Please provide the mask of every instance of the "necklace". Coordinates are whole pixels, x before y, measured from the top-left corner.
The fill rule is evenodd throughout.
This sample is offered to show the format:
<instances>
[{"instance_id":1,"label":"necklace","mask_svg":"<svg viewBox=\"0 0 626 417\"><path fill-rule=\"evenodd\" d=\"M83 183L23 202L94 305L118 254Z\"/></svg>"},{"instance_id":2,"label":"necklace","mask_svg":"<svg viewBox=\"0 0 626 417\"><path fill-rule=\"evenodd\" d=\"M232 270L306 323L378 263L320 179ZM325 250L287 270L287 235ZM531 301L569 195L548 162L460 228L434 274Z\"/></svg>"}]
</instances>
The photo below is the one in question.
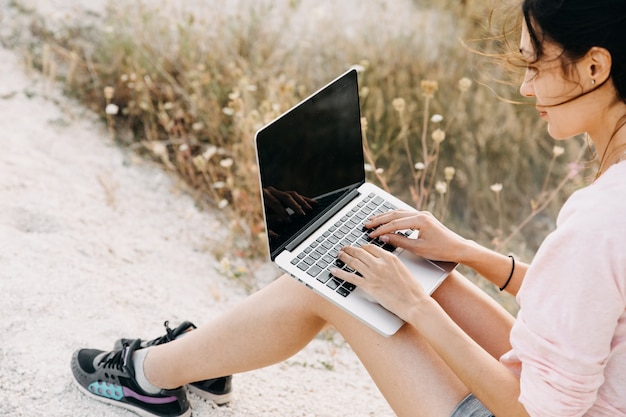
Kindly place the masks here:
<instances>
[{"instance_id":1,"label":"necklace","mask_svg":"<svg viewBox=\"0 0 626 417\"><path fill-rule=\"evenodd\" d=\"M605 168L601 167L606 164L601 164L600 168L595 178L596 179L597 179L613 165L617 164L625 160L626 160L626 150L625 150L618 156L617 156L615 160L609 163L607 163Z\"/></svg>"}]
</instances>

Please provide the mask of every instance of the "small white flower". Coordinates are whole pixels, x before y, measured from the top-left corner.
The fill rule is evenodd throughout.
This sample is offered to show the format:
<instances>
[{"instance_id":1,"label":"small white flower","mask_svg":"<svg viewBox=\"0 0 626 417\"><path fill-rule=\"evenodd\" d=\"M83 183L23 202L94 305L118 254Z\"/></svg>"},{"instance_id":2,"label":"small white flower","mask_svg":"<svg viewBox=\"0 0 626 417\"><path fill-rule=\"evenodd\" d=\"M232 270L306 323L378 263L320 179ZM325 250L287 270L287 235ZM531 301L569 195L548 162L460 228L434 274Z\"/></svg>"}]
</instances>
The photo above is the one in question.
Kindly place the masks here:
<instances>
[{"instance_id":1,"label":"small white flower","mask_svg":"<svg viewBox=\"0 0 626 417\"><path fill-rule=\"evenodd\" d=\"M504 186L500 183L495 183L490 186L491 191L498 193L502 191L503 187Z\"/></svg>"},{"instance_id":2,"label":"small white flower","mask_svg":"<svg viewBox=\"0 0 626 417\"><path fill-rule=\"evenodd\" d=\"M192 124L192 129L195 131L200 131L204 126L202 122L196 122Z\"/></svg>"},{"instance_id":3,"label":"small white flower","mask_svg":"<svg viewBox=\"0 0 626 417\"><path fill-rule=\"evenodd\" d=\"M563 153L564 155L565 150L563 147L559 146L554 146L553 149L553 155L556 157L561 156Z\"/></svg>"},{"instance_id":4,"label":"small white flower","mask_svg":"<svg viewBox=\"0 0 626 417\"><path fill-rule=\"evenodd\" d=\"M222 166L224 168L229 168L232 166L234 162L232 158L225 158L220 161L220 166Z\"/></svg>"},{"instance_id":5,"label":"small white flower","mask_svg":"<svg viewBox=\"0 0 626 417\"><path fill-rule=\"evenodd\" d=\"M456 171L454 167L450 166L444 168L444 176L447 181L451 181L454 178L455 174Z\"/></svg>"},{"instance_id":6,"label":"small white flower","mask_svg":"<svg viewBox=\"0 0 626 417\"><path fill-rule=\"evenodd\" d=\"M232 108L228 107L226 107L222 109L223 114L227 115L228 116L232 116L236 113L235 112Z\"/></svg>"},{"instance_id":7,"label":"small white flower","mask_svg":"<svg viewBox=\"0 0 626 417\"><path fill-rule=\"evenodd\" d=\"M443 116L440 114L434 114L431 118L431 122L435 123L439 123L443 121Z\"/></svg>"},{"instance_id":8,"label":"small white flower","mask_svg":"<svg viewBox=\"0 0 626 417\"><path fill-rule=\"evenodd\" d=\"M207 161L211 159L217 152L218 150L216 146L212 145L211 144L203 154L203 156Z\"/></svg>"},{"instance_id":9,"label":"small white flower","mask_svg":"<svg viewBox=\"0 0 626 417\"><path fill-rule=\"evenodd\" d=\"M417 162L416 164L415 162L414 168L419 171L424 170L425 168L425 164L422 162Z\"/></svg>"},{"instance_id":10,"label":"small white flower","mask_svg":"<svg viewBox=\"0 0 626 417\"><path fill-rule=\"evenodd\" d=\"M202 157L202 155L196 155L192 160L197 169L201 171L205 171L207 166L207 160Z\"/></svg>"},{"instance_id":11,"label":"small white flower","mask_svg":"<svg viewBox=\"0 0 626 417\"><path fill-rule=\"evenodd\" d=\"M221 209L222 209L226 208L229 204L227 200L226 199L222 199L218 204L218 208Z\"/></svg>"},{"instance_id":12,"label":"small white flower","mask_svg":"<svg viewBox=\"0 0 626 417\"><path fill-rule=\"evenodd\" d=\"M441 144L445 139L446 135L444 131L440 129L435 129L437 130L433 131L432 136L431 136L433 140L436 144Z\"/></svg>"},{"instance_id":13,"label":"small white flower","mask_svg":"<svg viewBox=\"0 0 626 417\"><path fill-rule=\"evenodd\" d=\"M367 172L373 172L374 170L372 166L370 164L366 163L364 165L364 170Z\"/></svg>"},{"instance_id":14,"label":"small white flower","mask_svg":"<svg viewBox=\"0 0 626 417\"><path fill-rule=\"evenodd\" d=\"M447 183L443 181L438 181L435 186L436 189L438 193L442 195L446 193L447 191Z\"/></svg>"},{"instance_id":15,"label":"small white flower","mask_svg":"<svg viewBox=\"0 0 626 417\"><path fill-rule=\"evenodd\" d=\"M114 87L110 86L106 86L103 90L105 99L109 100L113 98L115 90Z\"/></svg>"},{"instance_id":16,"label":"small white flower","mask_svg":"<svg viewBox=\"0 0 626 417\"><path fill-rule=\"evenodd\" d=\"M226 186L225 182L221 181L217 181L219 182L215 182L212 184L212 188L217 189L221 189L225 187Z\"/></svg>"},{"instance_id":17,"label":"small white flower","mask_svg":"<svg viewBox=\"0 0 626 417\"><path fill-rule=\"evenodd\" d=\"M179 151L182 152L187 152L185 151L189 150L189 146L186 144L181 144L179 147Z\"/></svg>"},{"instance_id":18,"label":"small white flower","mask_svg":"<svg viewBox=\"0 0 626 417\"><path fill-rule=\"evenodd\" d=\"M116 105L112 103L111 103L107 105L105 109L105 113L108 115L117 115L119 111L119 107Z\"/></svg>"},{"instance_id":19,"label":"small white flower","mask_svg":"<svg viewBox=\"0 0 626 417\"><path fill-rule=\"evenodd\" d=\"M397 112L401 113L405 110L406 106L406 103L404 99L400 97L398 98L393 99L392 104L392 105Z\"/></svg>"},{"instance_id":20,"label":"small white flower","mask_svg":"<svg viewBox=\"0 0 626 417\"><path fill-rule=\"evenodd\" d=\"M382 168L378 168L375 170L376 174L379 174L380 175L384 173L384 169Z\"/></svg>"},{"instance_id":21,"label":"small white flower","mask_svg":"<svg viewBox=\"0 0 626 417\"><path fill-rule=\"evenodd\" d=\"M225 271L229 271L231 268L231 263L229 259L230 258L225 257L220 260L220 265L221 269Z\"/></svg>"},{"instance_id":22,"label":"small white flower","mask_svg":"<svg viewBox=\"0 0 626 417\"><path fill-rule=\"evenodd\" d=\"M167 149L165 145L159 142L156 142L152 143L151 149L154 154L158 156L163 156L167 155Z\"/></svg>"},{"instance_id":23,"label":"small white flower","mask_svg":"<svg viewBox=\"0 0 626 417\"><path fill-rule=\"evenodd\" d=\"M352 66L351 69L353 69L357 71L357 73L363 73L365 71L365 67L364 66L359 64L356 64Z\"/></svg>"},{"instance_id":24,"label":"small white flower","mask_svg":"<svg viewBox=\"0 0 626 417\"><path fill-rule=\"evenodd\" d=\"M461 92L467 92L472 85L474 83L469 78L465 77L464 77L460 79L458 83L458 87Z\"/></svg>"}]
</instances>

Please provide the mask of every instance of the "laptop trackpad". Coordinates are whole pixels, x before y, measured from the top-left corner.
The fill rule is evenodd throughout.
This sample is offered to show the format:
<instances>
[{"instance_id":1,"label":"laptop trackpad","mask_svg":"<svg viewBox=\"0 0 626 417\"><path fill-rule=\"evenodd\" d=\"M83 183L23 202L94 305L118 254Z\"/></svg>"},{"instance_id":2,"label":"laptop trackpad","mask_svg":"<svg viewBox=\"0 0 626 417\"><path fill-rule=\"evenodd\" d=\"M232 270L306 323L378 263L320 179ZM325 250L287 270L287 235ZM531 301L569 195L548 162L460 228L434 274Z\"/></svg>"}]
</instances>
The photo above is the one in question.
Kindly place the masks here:
<instances>
[{"instance_id":1,"label":"laptop trackpad","mask_svg":"<svg viewBox=\"0 0 626 417\"><path fill-rule=\"evenodd\" d=\"M399 256L399 258L418 281L426 292L430 294L435 291L442 281L449 273L450 271L443 268L422 257L418 256L407 250L404 250Z\"/></svg>"}]
</instances>

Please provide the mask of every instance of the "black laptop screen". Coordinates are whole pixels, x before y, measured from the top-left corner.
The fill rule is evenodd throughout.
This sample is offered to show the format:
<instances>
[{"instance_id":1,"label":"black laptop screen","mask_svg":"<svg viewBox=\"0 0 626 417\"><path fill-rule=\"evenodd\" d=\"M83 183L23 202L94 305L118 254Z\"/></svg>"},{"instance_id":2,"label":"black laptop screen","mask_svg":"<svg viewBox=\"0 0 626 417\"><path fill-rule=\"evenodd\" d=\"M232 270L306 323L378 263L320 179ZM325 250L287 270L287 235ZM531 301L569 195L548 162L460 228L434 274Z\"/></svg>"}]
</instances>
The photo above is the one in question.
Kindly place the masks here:
<instances>
[{"instance_id":1,"label":"black laptop screen","mask_svg":"<svg viewBox=\"0 0 626 417\"><path fill-rule=\"evenodd\" d=\"M256 144L266 222L272 259L292 238L318 218L327 209L352 189L364 182L364 167L357 79L356 71L351 70L346 73L257 132Z\"/></svg>"}]
</instances>

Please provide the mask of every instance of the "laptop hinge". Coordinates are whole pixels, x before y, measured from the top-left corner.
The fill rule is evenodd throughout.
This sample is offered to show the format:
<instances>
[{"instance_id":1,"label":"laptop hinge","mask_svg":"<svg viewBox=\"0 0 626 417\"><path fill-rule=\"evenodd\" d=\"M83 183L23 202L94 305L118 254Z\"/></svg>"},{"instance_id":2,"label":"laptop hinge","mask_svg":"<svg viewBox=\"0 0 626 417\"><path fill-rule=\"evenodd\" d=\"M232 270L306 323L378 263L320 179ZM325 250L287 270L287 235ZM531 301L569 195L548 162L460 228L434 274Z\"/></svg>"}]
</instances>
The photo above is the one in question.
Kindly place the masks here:
<instances>
[{"instance_id":1,"label":"laptop hinge","mask_svg":"<svg viewBox=\"0 0 626 417\"><path fill-rule=\"evenodd\" d=\"M285 247L287 250L292 251L305 240L329 219L346 206L346 205L360 194L358 189L353 189L343 197L326 212L322 216L316 220L305 229L293 240Z\"/></svg>"}]
</instances>

